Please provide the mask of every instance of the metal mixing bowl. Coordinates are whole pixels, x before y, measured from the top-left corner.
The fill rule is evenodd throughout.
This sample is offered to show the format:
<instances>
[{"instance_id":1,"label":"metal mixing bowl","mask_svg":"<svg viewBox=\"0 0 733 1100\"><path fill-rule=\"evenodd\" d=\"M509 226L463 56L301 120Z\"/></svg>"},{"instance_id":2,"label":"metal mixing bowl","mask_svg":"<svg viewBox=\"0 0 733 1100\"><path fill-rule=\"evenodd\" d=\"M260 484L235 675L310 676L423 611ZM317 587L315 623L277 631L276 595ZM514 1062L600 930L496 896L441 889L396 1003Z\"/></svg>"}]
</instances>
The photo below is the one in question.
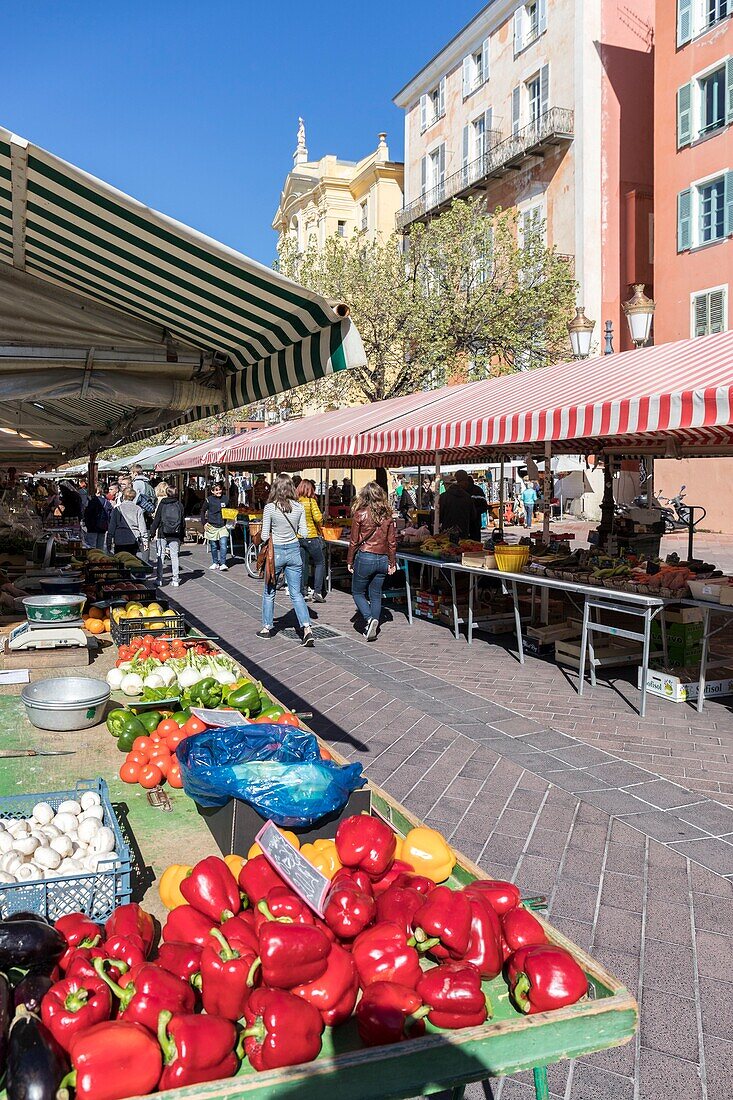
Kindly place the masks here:
<instances>
[{"instance_id":1,"label":"metal mixing bowl","mask_svg":"<svg viewBox=\"0 0 733 1100\"><path fill-rule=\"evenodd\" d=\"M27 618L29 622L50 625L62 624L78 620L81 616L82 609L86 599L85 595L43 595L23 598Z\"/></svg>"},{"instance_id":2,"label":"metal mixing bowl","mask_svg":"<svg viewBox=\"0 0 733 1100\"><path fill-rule=\"evenodd\" d=\"M80 574L70 574L61 576L49 577L39 577L38 582L43 593L51 595L60 594L78 594L81 590L82 580Z\"/></svg>"},{"instance_id":3,"label":"metal mixing bowl","mask_svg":"<svg viewBox=\"0 0 733 1100\"><path fill-rule=\"evenodd\" d=\"M29 719L37 728L55 731L76 731L91 727L102 721L106 704L110 695L110 687L104 681L89 677L68 676L37 681L24 687L21 695Z\"/></svg>"}]
</instances>

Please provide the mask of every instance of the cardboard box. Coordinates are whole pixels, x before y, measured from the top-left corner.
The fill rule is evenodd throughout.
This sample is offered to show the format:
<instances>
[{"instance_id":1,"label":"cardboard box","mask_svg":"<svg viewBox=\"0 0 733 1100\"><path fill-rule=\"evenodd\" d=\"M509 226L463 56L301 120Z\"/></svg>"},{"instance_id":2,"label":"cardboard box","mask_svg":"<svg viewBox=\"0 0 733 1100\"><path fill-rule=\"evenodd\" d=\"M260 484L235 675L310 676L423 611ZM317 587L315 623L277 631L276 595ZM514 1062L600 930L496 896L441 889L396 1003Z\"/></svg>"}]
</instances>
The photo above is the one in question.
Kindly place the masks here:
<instances>
[{"instance_id":1,"label":"cardboard box","mask_svg":"<svg viewBox=\"0 0 733 1100\"><path fill-rule=\"evenodd\" d=\"M666 623L666 632L668 644L688 646L703 639L704 626L701 617L700 621L682 623L671 621ZM661 642L662 636L662 626L658 619L654 619L652 623L651 636L655 642Z\"/></svg>"},{"instance_id":2,"label":"cardboard box","mask_svg":"<svg viewBox=\"0 0 733 1100\"><path fill-rule=\"evenodd\" d=\"M681 624L702 623L703 619L703 610L695 607L681 607L673 609L665 609L665 620L668 626L668 631L671 624ZM653 625L657 624L658 620L654 619Z\"/></svg>"},{"instance_id":3,"label":"cardboard box","mask_svg":"<svg viewBox=\"0 0 733 1100\"><path fill-rule=\"evenodd\" d=\"M667 672L648 669L646 689L648 693L676 702L695 701L698 697L698 674L696 670L682 668ZM722 676L719 669L718 679L706 680L704 698L720 697L733 695L733 670L723 670ZM639 667L637 677L637 685L641 689L642 671Z\"/></svg>"}]
</instances>

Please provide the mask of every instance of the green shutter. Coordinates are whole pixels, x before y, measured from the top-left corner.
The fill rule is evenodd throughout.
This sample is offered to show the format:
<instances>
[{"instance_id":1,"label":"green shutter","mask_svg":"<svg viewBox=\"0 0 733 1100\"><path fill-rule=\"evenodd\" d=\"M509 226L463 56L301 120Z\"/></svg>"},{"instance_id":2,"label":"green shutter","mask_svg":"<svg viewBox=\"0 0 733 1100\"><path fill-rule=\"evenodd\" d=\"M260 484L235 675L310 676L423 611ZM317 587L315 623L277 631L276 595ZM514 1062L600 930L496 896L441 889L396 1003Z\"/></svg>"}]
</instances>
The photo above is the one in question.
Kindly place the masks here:
<instances>
[{"instance_id":1,"label":"green shutter","mask_svg":"<svg viewBox=\"0 0 733 1100\"><path fill-rule=\"evenodd\" d=\"M694 299L694 329L693 334L695 338L705 336L709 334L708 307L709 302L709 298L708 294L699 294Z\"/></svg>"},{"instance_id":2,"label":"green shutter","mask_svg":"<svg viewBox=\"0 0 733 1100\"><path fill-rule=\"evenodd\" d=\"M678 0L677 7L677 46L679 47L689 41L692 37L693 0Z\"/></svg>"},{"instance_id":3,"label":"green shutter","mask_svg":"<svg viewBox=\"0 0 733 1100\"><path fill-rule=\"evenodd\" d=\"M733 171L730 170L725 173L724 192L724 232L725 236L729 236L733 235Z\"/></svg>"},{"instance_id":4,"label":"green shutter","mask_svg":"<svg viewBox=\"0 0 733 1100\"><path fill-rule=\"evenodd\" d=\"M733 58L729 58L726 63L726 75L725 79L726 89L726 94L725 115L727 124L733 123Z\"/></svg>"},{"instance_id":5,"label":"green shutter","mask_svg":"<svg viewBox=\"0 0 733 1100\"><path fill-rule=\"evenodd\" d=\"M687 250L691 247L691 207L692 193L690 189L678 193L677 230L677 251L680 252Z\"/></svg>"},{"instance_id":6,"label":"green shutter","mask_svg":"<svg viewBox=\"0 0 733 1100\"><path fill-rule=\"evenodd\" d=\"M710 317L709 332L713 334L726 331L725 306L725 290L720 289L711 292L708 296L709 304L709 319Z\"/></svg>"},{"instance_id":7,"label":"green shutter","mask_svg":"<svg viewBox=\"0 0 733 1100\"><path fill-rule=\"evenodd\" d=\"M692 84L688 83L678 88L677 95L677 148L690 144L691 140L691 126Z\"/></svg>"}]
</instances>

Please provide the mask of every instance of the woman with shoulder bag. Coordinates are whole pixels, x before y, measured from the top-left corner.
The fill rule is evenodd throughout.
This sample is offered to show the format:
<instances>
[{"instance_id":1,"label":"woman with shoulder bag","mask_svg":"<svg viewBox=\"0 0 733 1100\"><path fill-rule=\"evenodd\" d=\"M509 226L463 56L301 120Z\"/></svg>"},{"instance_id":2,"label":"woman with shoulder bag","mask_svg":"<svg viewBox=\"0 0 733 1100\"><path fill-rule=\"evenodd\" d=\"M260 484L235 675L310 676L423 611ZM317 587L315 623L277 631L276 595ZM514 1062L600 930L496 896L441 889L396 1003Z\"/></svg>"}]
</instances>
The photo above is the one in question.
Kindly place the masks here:
<instances>
[{"instance_id":1,"label":"woman with shoulder bag","mask_svg":"<svg viewBox=\"0 0 733 1100\"><path fill-rule=\"evenodd\" d=\"M133 488L126 488L122 495L122 499L113 510L109 522L108 534L110 542L114 545L115 552L125 550L135 553L140 549L147 532L144 514L140 506L136 503L137 493Z\"/></svg>"},{"instance_id":2,"label":"woman with shoulder bag","mask_svg":"<svg viewBox=\"0 0 733 1100\"><path fill-rule=\"evenodd\" d=\"M385 577L396 572L396 531L388 496L375 480L360 490L352 509L353 516L347 560L348 570L353 574L352 587L353 599L365 622L364 636L369 642L376 638L380 621L382 592Z\"/></svg>"},{"instance_id":3,"label":"woman with shoulder bag","mask_svg":"<svg viewBox=\"0 0 733 1100\"><path fill-rule=\"evenodd\" d=\"M180 548L185 536L185 514L176 489L161 483L156 487L157 506L150 530L150 538L155 540L157 555L157 586L163 586L163 571L166 549L170 554L172 573L172 587L179 587L180 569L179 558Z\"/></svg>"},{"instance_id":4,"label":"woman with shoulder bag","mask_svg":"<svg viewBox=\"0 0 733 1100\"><path fill-rule=\"evenodd\" d=\"M301 480L297 487L298 500L304 511L308 536L300 540L303 573L302 584L302 594L307 597L310 563L314 565L313 601L317 603L324 602L323 588L324 590L325 563L321 525L323 517L315 497L315 489L310 481Z\"/></svg>"},{"instance_id":5,"label":"woman with shoulder bag","mask_svg":"<svg viewBox=\"0 0 733 1100\"><path fill-rule=\"evenodd\" d=\"M272 636L277 575L284 571L288 592L300 626L303 632L301 644L310 648L315 645L307 607L302 592L302 560L299 539L307 537L307 526L303 507L296 498L296 491L291 477L280 474L274 481L263 515L261 538L263 544L269 543L266 549L270 555L272 575L265 561L265 580L262 603L262 628L257 633L258 637L266 639Z\"/></svg>"}]
</instances>

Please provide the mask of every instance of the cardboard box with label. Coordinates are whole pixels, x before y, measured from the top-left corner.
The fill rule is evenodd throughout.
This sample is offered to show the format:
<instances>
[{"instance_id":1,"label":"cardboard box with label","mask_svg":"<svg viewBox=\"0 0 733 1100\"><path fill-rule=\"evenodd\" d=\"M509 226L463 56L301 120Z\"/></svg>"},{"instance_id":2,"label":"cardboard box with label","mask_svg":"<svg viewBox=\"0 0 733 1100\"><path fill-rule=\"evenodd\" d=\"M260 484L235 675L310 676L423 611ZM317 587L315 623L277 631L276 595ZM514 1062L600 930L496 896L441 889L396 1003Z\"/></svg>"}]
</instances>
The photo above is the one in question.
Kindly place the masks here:
<instances>
[{"instance_id":1,"label":"cardboard box with label","mask_svg":"<svg viewBox=\"0 0 733 1100\"><path fill-rule=\"evenodd\" d=\"M677 703L698 700L698 673L696 669L690 668L665 672L649 669L647 673L646 691L649 693ZM717 678L705 680L705 699L733 695L733 669L718 670ZM637 683L641 689L642 671L639 667Z\"/></svg>"}]
</instances>

